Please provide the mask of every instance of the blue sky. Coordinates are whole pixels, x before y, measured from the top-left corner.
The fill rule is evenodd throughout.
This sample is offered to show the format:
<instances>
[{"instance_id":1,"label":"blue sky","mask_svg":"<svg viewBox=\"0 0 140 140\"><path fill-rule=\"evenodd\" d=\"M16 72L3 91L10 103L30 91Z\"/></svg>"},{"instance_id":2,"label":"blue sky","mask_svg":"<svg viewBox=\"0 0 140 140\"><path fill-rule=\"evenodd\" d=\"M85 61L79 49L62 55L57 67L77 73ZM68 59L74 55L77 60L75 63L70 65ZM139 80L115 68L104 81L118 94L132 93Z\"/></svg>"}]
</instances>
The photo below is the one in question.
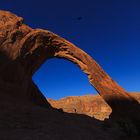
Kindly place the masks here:
<instances>
[{"instance_id":1,"label":"blue sky","mask_svg":"<svg viewBox=\"0 0 140 140\"><path fill-rule=\"evenodd\" d=\"M56 33L72 42L92 56L103 68L109 75L128 91L140 91L140 24L140 0L72 0L68 1L64 0L54 0L50 1L46 0L25 0L21 1L17 0L12 1L4 0L0 2L0 9L8 10L16 14L21 16L25 18L25 23L34 28L41 28L50 30ZM96 92L92 86L89 83L85 74L76 66L70 62L62 59L51 59L42 65L42 66L36 73L33 78L33 79L45 96L50 98L57 99L66 96L72 95L76 95L91 94ZM78 16L83 18L81 20L77 20Z\"/></svg>"}]
</instances>

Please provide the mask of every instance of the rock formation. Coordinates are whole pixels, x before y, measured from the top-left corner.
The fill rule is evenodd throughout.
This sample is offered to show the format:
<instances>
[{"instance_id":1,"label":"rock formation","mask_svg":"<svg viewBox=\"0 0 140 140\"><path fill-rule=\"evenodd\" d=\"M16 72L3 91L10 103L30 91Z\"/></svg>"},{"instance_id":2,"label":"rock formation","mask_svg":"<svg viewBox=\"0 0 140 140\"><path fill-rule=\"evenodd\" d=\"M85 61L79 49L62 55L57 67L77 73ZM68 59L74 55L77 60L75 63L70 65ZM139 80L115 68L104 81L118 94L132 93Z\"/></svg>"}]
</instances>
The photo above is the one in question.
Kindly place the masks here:
<instances>
[{"instance_id":1,"label":"rock formation","mask_svg":"<svg viewBox=\"0 0 140 140\"><path fill-rule=\"evenodd\" d=\"M112 107L115 106L119 106L119 100L135 101L134 99L128 95L126 91L113 80L109 76L108 74L104 72L102 68L97 64L95 60L86 53L79 48L74 45L63 38L47 30L37 29L33 29L29 27L23 23L23 18L17 16L9 12L5 11L0 11L0 54L1 58L0 65L0 83L6 83L12 85L18 85L22 90L21 96L22 94L25 98L29 98L35 102L39 104L46 104L44 97L40 93L35 90L36 87L32 80L32 76L38 69L46 60L54 57L63 58L73 62L79 66L83 72L87 74L90 82L107 103Z\"/></svg>"},{"instance_id":2,"label":"rock formation","mask_svg":"<svg viewBox=\"0 0 140 140\"><path fill-rule=\"evenodd\" d=\"M98 95L88 94L90 95L76 96L71 96L60 99L59 100L47 99L48 101L54 108L61 109L65 112L71 113L82 114L89 115L87 116L93 117L99 120L103 120L108 119L110 114L111 114L112 110L101 97L102 96ZM129 93L131 97L132 96L133 97L140 103L140 93Z\"/></svg>"},{"instance_id":3,"label":"rock formation","mask_svg":"<svg viewBox=\"0 0 140 140\"><path fill-rule=\"evenodd\" d=\"M103 120L108 119L110 114L111 114L112 110L111 109L107 104L101 97L100 95L85 95L83 96L71 96L63 98L59 100L46 99L48 100L48 101L52 106L53 107L58 109L62 109L65 112L71 113L82 114L89 115L87 116L93 117L99 120Z\"/></svg>"},{"instance_id":4,"label":"rock formation","mask_svg":"<svg viewBox=\"0 0 140 140\"><path fill-rule=\"evenodd\" d=\"M110 78L96 62L93 58L79 48L57 35L49 31L40 29L33 29L23 23L23 18L17 16L7 11L0 11L0 112L0 140L7 140L11 139L18 140L32 139L37 140L66 140L95 140L114 140L115 137L118 140L125 138L127 139L130 135L138 137L140 125L139 121L139 106L135 99L129 95L126 91ZM117 120L114 118L104 122L100 122L92 118L83 115L71 114L65 113L56 109L52 108L46 99L39 90L32 80L32 76L46 60L54 57L67 59L78 65L81 69L81 70L87 74L90 82L96 89L103 98L110 106L113 112L111 115L115 117L117 116Z\"/></svg>"}]
</instances>

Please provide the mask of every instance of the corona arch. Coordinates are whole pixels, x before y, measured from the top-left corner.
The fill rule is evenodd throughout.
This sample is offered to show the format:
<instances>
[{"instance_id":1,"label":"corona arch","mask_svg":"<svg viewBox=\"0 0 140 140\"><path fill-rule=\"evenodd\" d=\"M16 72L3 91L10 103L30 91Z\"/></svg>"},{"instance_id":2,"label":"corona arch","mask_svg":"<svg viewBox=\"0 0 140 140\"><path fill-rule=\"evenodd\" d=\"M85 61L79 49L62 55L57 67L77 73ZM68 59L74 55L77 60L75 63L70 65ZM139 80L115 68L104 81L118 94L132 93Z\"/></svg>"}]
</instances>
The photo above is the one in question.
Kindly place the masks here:
<instances>
[{"instance_id":1,"label":"corona arch","mask_svg":"<svg viewBox=\"0 0 140 140\"><path fill-rule=\"evenodd\" d=\"M0 52L6 56L1 63L1 73L0 77L1 81L6 81L10 82L9 79L13 79L12 80L11 84L16 83L18 84L21 83L24 92L24 95L29 96L33 99L37 100L41 96L39 103L42 99L45 100L38 91L37 93L33 89L38 88L34 84L32 80L32 76L38 69L46 60L54 57L66 59L74 63L79 66L82 71L88 76L89 81L91 84L109 105L113 108L114 104L117 106L118 102L110 102L110 99L120 100L128 100L132 101L133 100L122 87L117 84L99 65L96 61L85 52L68 41L61 37L47 30L37 29L32 29L23 23L23 19L9 12L4 11L0 11L0 18L2 19L0 22ZM9 77L11 78L6 78L8 72ZM16 73L16 79L14 78ZM5 70L6 67L6 72Z\"/></svg>"}]
</instances>

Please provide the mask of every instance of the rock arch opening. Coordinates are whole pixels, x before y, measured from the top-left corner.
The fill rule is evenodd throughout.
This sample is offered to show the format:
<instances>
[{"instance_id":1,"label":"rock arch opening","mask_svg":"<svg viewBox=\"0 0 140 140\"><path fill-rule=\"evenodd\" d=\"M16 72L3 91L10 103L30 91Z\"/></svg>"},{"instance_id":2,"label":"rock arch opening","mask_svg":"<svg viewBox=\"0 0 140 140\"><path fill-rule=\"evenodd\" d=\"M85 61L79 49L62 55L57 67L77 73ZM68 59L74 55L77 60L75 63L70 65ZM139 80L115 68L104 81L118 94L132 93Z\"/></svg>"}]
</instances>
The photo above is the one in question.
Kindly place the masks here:
<instances>
[{"instance_id":1,"label":"rock arch opening","mask_svg":"<svg viewBox=\"0 0 140 140\"><path fill-rule=\"evenodd\" d=\"M122 101L126 101L129 103L133 101L136 102L133 98L129 96L129 94L110 77L99 65L96 61L85 52L70 42L63 38L47 30L37 29L33 29L23 23L23 18L17 16L9 12L5 11L0 11L0 18L2 19L0 22L0 28L1 32L0 39L0 50L1 54L5 54L8 59L2 60L1 64L2 64L0 77L3 83L8 83L12 85L16 84L16 86L20 87L21 95L23 95L26 99L30 97L34 102L38 102L46 104L46 101L32 80L33 75L45 61L49 59L54 57L66 59L74 63L79 66L82 71L87 74L89 81L91 84L111 107L119 110L119 108L123 105Z\"/></svg>"},{"instance_id":2,"label":"rock arch opening","mask_svg":"<svg viewBox=\"0 0 140 140\"><path fill-rule=\"evenodd\" d=\"M68 96L78 96L97 93L97 92L94 88L89 82L87 76L76 66L71 62L64 59L52 58L54 59L47 60L35 73L32 78L33 80L39 88L46 98L50 98L55 100Z\"/></svg>"}]
</instances>

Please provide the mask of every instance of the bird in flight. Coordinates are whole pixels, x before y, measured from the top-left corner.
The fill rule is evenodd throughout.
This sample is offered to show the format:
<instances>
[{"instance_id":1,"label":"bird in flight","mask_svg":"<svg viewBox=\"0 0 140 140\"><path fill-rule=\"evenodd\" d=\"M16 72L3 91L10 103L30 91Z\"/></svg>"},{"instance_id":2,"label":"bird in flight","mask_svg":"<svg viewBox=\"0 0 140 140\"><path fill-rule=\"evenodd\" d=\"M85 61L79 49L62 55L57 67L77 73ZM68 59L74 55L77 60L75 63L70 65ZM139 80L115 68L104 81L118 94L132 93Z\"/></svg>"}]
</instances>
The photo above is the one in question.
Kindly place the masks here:
<instances>
[{"instance_id":1,"label":"bird in flight","mask_svg":"<svg viewBox=\"0 0 140 140\"><path fill-rule=\"evenodd\" d=\"M77 20L82 20L82 17L77 17Z\"/></svg>"}]
</instances>

